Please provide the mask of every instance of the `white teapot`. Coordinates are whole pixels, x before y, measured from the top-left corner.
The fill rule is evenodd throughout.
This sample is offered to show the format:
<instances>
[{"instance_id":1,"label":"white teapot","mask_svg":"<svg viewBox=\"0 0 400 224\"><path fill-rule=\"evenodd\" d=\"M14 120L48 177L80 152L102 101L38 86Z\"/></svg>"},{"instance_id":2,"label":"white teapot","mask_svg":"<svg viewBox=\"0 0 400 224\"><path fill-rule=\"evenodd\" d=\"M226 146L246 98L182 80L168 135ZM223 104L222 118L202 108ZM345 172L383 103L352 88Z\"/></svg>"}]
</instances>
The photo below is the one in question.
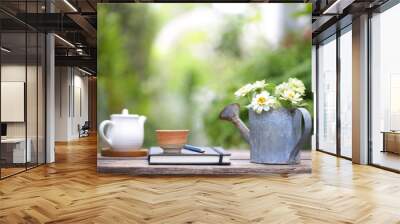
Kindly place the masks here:
<instances>
[{"instance_id":1,"label":"white teapot","mask_svg":"<svg viewBox=\"0 0 400 224\"><path fill-rule=\"evenodd\" d=\"M100 137L114 150L121 151L128 151L134 149L139 149L142 147L144 136L144 124L146 120L146 116L141 116L134 114L129 114L127 109L123 109L121 114L115 114L111 115L111 120L105 120L100 123L99 130ZM105 130L108 126L108 129L105 133Z\"/></svg>"}]
</instances>

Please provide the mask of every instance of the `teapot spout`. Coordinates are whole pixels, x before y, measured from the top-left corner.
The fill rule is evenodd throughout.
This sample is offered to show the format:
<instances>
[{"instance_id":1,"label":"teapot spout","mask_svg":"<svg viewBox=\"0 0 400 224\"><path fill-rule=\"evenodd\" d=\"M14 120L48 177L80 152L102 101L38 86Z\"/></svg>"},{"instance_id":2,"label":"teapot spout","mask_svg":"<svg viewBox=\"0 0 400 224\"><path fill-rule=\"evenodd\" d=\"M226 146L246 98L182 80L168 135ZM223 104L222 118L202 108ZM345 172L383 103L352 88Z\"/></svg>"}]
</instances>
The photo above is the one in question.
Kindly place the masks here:
<instances>
[{"instance_id":1,"label":"teapot spout","mask_svg":"<svg viewBox=\"0 0 400 224\"><path fill-rule=\"evenodd\" d=\"M139 119L139 124L142 126L144 126L144 124L147 119L145 116L140 116Z\"/></svg>"},{"instance_id":2,"label":"teapot spout","mask_svg":"<svg viewBox=\"0 0 400 224\"><path fill-rule=\"evenodd\" d=\"M235 104L230 104L227 106L220 112L219 117L222 120L226 120L232 122L239 130L242 136L247 143L250 143L250 132L248 128L242 120L240 119L239 114L240 108L239 104Z\"/></svg>"}]
</instances>

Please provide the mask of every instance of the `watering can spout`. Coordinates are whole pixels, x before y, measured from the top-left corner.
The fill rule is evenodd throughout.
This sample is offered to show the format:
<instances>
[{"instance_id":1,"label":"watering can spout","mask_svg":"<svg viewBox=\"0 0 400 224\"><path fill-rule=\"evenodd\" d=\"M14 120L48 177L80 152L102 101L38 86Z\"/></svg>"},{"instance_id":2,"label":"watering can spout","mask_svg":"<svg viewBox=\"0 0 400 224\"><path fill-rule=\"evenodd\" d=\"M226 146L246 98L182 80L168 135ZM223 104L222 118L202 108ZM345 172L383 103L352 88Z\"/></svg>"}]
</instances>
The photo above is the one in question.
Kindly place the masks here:
<instances>
[{"instance_id":1,"label":"watering can spout","mask_svg":"<svg viewBox=\"0 0 400 224\"><path fill-rule=\"evenodd\" d=\"M219 117L222 120L226 120L232 122L239 130L242 136L245 140L246 142L250 143L249 136L250 136L250 132L248 128L240 118L239 115L240 108L239 104L235 103L236 104L230 104L228 105L220 112Z\"/></svg>"}]
</instances>

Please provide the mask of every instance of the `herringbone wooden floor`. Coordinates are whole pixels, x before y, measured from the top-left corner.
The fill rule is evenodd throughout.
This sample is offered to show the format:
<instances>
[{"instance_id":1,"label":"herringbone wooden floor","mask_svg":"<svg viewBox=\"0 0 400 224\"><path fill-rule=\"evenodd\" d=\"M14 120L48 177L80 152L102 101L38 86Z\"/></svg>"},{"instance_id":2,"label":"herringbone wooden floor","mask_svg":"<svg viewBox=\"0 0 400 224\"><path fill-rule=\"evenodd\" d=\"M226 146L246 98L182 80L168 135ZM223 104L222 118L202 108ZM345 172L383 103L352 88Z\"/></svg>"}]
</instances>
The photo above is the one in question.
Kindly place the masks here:
<instances>
[{"instance_id":1,"label":"herringbone wooden floor","mask_svg":"<svg viewBox=\"0 0 400 224\"><path fill-rule=\"evenodd\" d=\"M274 175L261 177L252 176L230 177L137 177L96 174L96 143L94 137L77 142L57 146L57 160L55 164L40 167L10 178L0 181L0 223L172 223L335 223L400 223L400 175L371 167L354 165L348 161L317 152L313 152L313 174L278 176Z\"/></svg>"}]
</instances>

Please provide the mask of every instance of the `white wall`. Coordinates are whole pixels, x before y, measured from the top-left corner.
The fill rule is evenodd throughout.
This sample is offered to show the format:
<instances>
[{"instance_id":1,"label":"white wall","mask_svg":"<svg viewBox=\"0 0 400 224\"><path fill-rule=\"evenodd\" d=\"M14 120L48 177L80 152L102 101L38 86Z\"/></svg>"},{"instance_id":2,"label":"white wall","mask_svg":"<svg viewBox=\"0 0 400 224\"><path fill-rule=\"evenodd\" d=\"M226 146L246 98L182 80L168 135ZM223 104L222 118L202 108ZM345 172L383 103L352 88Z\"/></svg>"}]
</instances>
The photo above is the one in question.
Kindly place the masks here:
<instances>
[{"instance_id":1,"label":"white wall","mask_svg":"<svg viewBox=\"0 0 400 224\"><path fill-rule=\"evenodd\" d=\"M15 64L7 64L1 66L1 81L6 82L14 82L14 81L26 83L26 73L27 71L28 81L29 87L35 87L33 88L27 88L27 106L31 108L27 108L28 136L29 138L30 129L36 130L36 123L37 117L36 113L31 112L36 110L37 105L36 90L36 81L30 76L34 74L36 77L36 67L32 66L19 65ZM7 133L8 137L25 137L25 130L26 122L7 122ZM0 108L3 110L7 110L7 108ZM41 107L41 105L38 106ZM21 109L24 110L24 108Z\"/></svg>"},{"instance_id":2,"label":"white wall","mask_svg":"<svg viewBox=\"0 0 400 224\"><path fill-rule=\"evenodd\" d=\"M9 65L2 65L1 68L1 81L11 81L26 82L25 77L26 73L26 69L25 65L11 64L7 64ZM7 137L25 137L25 122L10 122L8 123L7 124ZM1 108L1 110L7 110L7 108ZM32 68L28 67L28 71Z\"/></svg>"},{"instance_id":3,"label":"white wall","mask_svg":"<svg viewBox=\"0 0 400 224\"><path fill-rule=\"evenodd\" d=\"M70 80L69 69L66 67L56 67L55 70L55 141L68 141L68 128L69 128L68 124L69 110L68 112L69 105L68 100L69 102L68 89L70 84Z\"/></svg>"},{"instance_id":4,"label":"white wall","mask_svg":"<svg viewBox=\"0 0 400 224\"><path fill-rule=\"evenodd\" d=\"M20 122L5 122L7 125L7 138L24 138L25 134L29 140L29 148L31 148L32 161L35 162L37 158L39 163L44 163L45 137L45 131L44 102L45 98L44 93L45 93L44 86L44 75L42 72L42 67L32 66L31 65L25 66L25 64L5 64L1 66L1 82L23 82L26 86L26 107L24 102L22 107L18 108L14 108L2 107L1 109L3 113L26 113L26 120L24 119ZM20 90L20 94L24 94L24 90ZM7 95L2 95L2 98L7 98ZM13 110L23 110L21 111L11 111ZM4 94L3 89L2 92Z\"/></svg>"},{"instance_id":5,"label":"white wall","mask_svg":"<svg viewBox=\"0 0 400 224\"><path fill-rule=\"evenodd\" d=\"M68 141L80 138L79 137L78 128L78 124L83 125L88 119L88 78L81 72L75 68L69 67L56 67L56 75L55 108L55 127L56 125L55 138L56 141Z\"/></svg>"}]
</instances>

